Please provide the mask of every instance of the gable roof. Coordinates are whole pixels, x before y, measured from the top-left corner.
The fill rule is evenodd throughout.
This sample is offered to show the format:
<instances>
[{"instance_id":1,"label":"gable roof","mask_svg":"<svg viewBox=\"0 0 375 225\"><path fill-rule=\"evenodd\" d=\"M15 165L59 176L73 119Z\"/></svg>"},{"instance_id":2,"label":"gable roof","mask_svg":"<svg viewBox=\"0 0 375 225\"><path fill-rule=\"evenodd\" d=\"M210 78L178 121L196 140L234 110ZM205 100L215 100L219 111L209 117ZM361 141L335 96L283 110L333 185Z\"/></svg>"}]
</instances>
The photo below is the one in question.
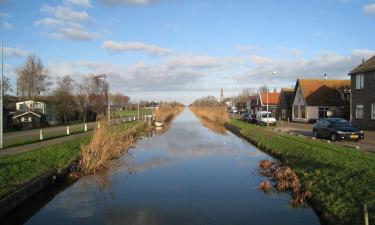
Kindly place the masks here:
<instances>
[{"instance_id":1,"label":"gable roof","mask_svg":"<svg viewBox=\"0 0 375 225\"><path fill-rule=\"evenodd\" d=\"M40 118L43 116L43 113L37 111L33 111L30 110L26 111L16 111L14 115L13 116L14 119L28 114L32 114Z\"/></svg>"},{"instance_id":2,"label":"gable roof","mask_svg":"<svg viewBox=\"0 0 375 225\"><path fill-rule=\"evenodd\" d=\"M343 105L344 102L340 94L340 90L345 89L350 89L351 84L351 80L338 80L316 79L298 79L296 84L295 91L297 91L297 87L300 86L307 105L314 106L334 106Z\"/></svg>"},{"instance_id":3,"label":"gable roof","mask_svg":"<svg viewBox=\"0 0 375 225\"><path fill-rule=\"evenodd\" d=\"M353 75L361 73L372 72L370 71L375 71L375 54L374 56L364 62L355 68L351 71L350 70L349 75Z\"/></svg>"},{"instance_id":4,"label":"gable roof","mask_svg":"<svg viewBox=\"0 0 375 225\"><path fill-rule=\"evenodd\" d=\"M288 88L282 88L282 91L281 89L280 95L279 104L281 104L283 99L284 99L284 102L285 106L290 107L291 107L293 103L294 93L294 89Z\"/></svg>"},{"instance_id":5,"label":"gable roof","mask_svg":"<svg viewBox=\"0 0 375 225\"><path fill-rule=\"evenodd\" d=\"M268 104L271 105L278 105L279 101L279 97L280 93L269 92L268 95ZM267 93L265 92L261 92L263 93L259 93L260 98L261 102L262 105L266 105L267 103Z\"/></svg>"}]
</instances>

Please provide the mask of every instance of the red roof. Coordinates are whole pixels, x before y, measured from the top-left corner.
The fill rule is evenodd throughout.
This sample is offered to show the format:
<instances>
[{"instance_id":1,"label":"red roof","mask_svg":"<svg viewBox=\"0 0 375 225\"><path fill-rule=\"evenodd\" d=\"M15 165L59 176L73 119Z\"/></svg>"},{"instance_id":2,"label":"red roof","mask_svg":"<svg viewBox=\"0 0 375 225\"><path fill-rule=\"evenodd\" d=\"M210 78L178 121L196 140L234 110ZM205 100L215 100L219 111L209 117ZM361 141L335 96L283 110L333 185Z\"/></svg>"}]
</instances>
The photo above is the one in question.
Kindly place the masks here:
<instances>
[{"instance_id":1,"label":"red roof","mask_svg":"<svg viewBox=\"0 0 375 225\"><path fill-rule=\"evenodd\" d=\"M280 93L277 93L271 92L269 93L268 94L268 104L271 105L278 105L279 99L279 97ZM267 94L266 92L264 93L260 93L261 101L263 105L266 105L267 103Z\"/></svg>"}]
</instances>

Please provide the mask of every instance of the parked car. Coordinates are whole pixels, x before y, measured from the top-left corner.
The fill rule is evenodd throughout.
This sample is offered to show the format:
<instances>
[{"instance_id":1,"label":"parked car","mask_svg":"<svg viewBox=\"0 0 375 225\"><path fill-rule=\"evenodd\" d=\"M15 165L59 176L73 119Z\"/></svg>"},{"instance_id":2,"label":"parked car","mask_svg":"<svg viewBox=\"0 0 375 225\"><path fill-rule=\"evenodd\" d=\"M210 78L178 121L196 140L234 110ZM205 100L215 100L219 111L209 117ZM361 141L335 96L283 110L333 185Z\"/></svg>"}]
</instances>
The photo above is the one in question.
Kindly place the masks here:
<instances>
[{"instance_id":1,"label":"parked car","mask_svg":"<svg viewBox=\"0 0 375 225\"><path fill-rule=\"evenodd\" d=\"M238 111L237 107L233 106L234 107L230 107L228 110L228 112L233 113L237 113Z\"/></svg>"},{"instance_id":2,"label":"parked car","mask_svg":"<svg viewBox=\"0 0 375 225\"><path fill-rule=\"evenodd\" d=\"M259 125L266 125L264 126L268 125L266 124L276 126L276 120L274 116L271 112L264 111L260 111L256 113L256 124Z\"/></svg>"},{"instance_id":3,"label":"parked car","mask_svg":"<svg viewBox=\"0 0 375 225\"><path fill-rule=\"evenodd\" d=\"M313 126L313 134L315 138L327 138L331 140L333 142L341 140L353 140L358 141L364 139L364 132L353 125L348 121L344 119L340 118L327 118L325 119L319 119Z\"/></svg>"},{"instance_id":4,"label":"parked car","mask_svg":"<svg viewBox=\"0 0 375 225\"><path fill-rule=\"evenodd\" d=\"M248 113L243 113L241 116L241 120L245 122L251 123L255 124L256 123L256 119L254 114Z\"/></svg>"}]
</instances>

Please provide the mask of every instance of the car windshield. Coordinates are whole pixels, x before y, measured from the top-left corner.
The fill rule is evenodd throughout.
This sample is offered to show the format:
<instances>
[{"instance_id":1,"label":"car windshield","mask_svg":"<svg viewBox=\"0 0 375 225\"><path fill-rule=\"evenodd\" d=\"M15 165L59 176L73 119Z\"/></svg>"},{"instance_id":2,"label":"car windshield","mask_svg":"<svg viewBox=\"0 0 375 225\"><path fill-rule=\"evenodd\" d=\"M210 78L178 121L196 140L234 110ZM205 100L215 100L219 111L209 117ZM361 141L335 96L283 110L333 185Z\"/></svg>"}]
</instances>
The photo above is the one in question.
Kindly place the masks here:
<instances>
[{"instance_id":1,"label":"car windshield","mask_svg":"<svg viewBox=\"0 0 375 225\"><path fill-rule=\"evenodd\" d=\"M267 113L262 113L262 118L267 118ZM268 117L270 118L274 116L273 115L272 113L268 113Z\"/></svg>"},{"instance_id":2,"label":"car windshield","mask_svg":"<svg viewBox=\"0 0 375 225\"><path fill-rule=\"evenodd\" d=\"M352 127L352 125L349 121L343 120L341 121L337 121L333 123L335 127Z\"/></svg>"}]
</instances>

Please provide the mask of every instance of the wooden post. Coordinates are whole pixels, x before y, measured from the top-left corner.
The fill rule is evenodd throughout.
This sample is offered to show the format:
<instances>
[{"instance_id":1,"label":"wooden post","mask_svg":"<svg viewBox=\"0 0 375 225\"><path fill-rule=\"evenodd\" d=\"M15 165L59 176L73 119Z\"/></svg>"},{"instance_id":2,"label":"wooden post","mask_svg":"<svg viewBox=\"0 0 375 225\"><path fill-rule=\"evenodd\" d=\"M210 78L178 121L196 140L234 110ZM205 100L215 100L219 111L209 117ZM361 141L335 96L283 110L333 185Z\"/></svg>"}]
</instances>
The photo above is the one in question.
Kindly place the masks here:
<instances>
[{"instance_id":1,"label":"wooden post","mask_svg":"<svg viewBox=\"0 0 375 225\"><path fill-rule=\"evenodd\" d=\"M87 132L87 124L85 122L84 127L84 131Z\"/></svg>"},{"instance_id":2,"label":"wooden post","mask_svg":"<svg viewBox=\"0 0 375 225\"><path fill-rule=\"evenodd\" d=\"M130 123L131 120L131 117L128 118Z\"/></svg>"},{"instance_id":3,"label":"wooden post","mask_svg":"<svg viewBox=\"0 0 375 225\"><path fill-rule=\"evenodd\" d=\"M100 122L97 123L97 127L99 130L100 126Z\"/></svg>"},{"instance_id":4,"label":"wooden post","mask_svg":"<svg viewBox=\"0 0 375 225\"><path fill-rule=\"evenodd\" d=\"M66 133L68 136L70 133L70 131L69 126L67 126Z\"/></svg>"},{"instance_id":5,"label":"wooden post","mask_svg":"<svg viewBox=\"0 0 375 225\"><path fill-rule=\"evenodd\" d=\"M43 132L44 131L40 130L40 140L43 140Z\"/></svg>"},{"instance_id":6,"label":"wooden post","mask_svg":"<svg viewBox=\"0 0 375 225\"><path fill-rule=\"evenodd\" d=\"M363 204L363 211L364 223L365 225L369 225L368 211L367 206L366 204Z\"/></svg>"}]
</instances>

